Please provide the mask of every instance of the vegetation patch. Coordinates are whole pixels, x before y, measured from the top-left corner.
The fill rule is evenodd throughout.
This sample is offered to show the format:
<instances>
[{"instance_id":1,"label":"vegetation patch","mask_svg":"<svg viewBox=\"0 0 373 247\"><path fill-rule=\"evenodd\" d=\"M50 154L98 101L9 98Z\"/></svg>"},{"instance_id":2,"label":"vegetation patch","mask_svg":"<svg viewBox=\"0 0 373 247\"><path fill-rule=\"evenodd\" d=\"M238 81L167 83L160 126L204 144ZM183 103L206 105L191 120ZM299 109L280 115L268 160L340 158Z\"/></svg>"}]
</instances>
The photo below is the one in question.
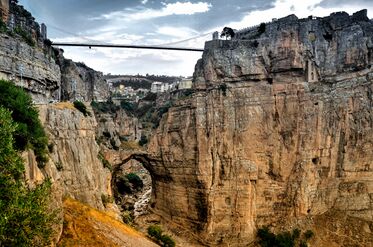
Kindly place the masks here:
<instances>
[{"instance_id":1,"label":"vegetation patch","mask_svg":"<svg viewBox=\"0 0 373 247\"><path fill-rule=\"evenodd\" d=\"M1 18L0 19L0 33L4 33L8 31L6 24L5 24Z\"/></svg>"},{"instance_id":2,"label":"vegetation patch","mask_svg":"<svg viewBox=\"0 0 373 247\"><path fill-rule=\"evenodd\" d=\"M276 234L271 232L268 227L266 227L258 229L257 233L257 237L259 238L258 244L263 247L270 247L274 246L285 247L296 247L294 246L304 247L308 246L307 241L311 239L313 237L313 233L311 230L307 230L302 236L300 230L296 228L291 232L287 231Z\"/></svg>"},{"instance_id":3,"label":"vegetation patch","mask_svg":"<svg viewBox=\"0 0 373 247\"><path fill-rule=\"evenodd\" d=\"M114 201L114 200L112 196L104 194L101 194L101 198L102 202L105 207L107 206L107 204L115 202Z\"/></svg>"},{"instance_id":4,"label":"vegetation patch","mask_svg":"<svg viewBox=\"0 0 373 247\"><path fill-rule=\"evenodd\" d=\"M157 243L164 247L172 247L176 246L176 244L175 242L169 235L163 234L163 232L162 228L158 225L152 225L148 227L147 232L149 237Z\"/></svg>"},{"instance_id":5,"label":"vegetation patch","mask_svg":"<svg viewBox=\"0 0 373 247\"><path fill-rule=\"evenodd\" d=\"M74 107L80 111L81 112L82 112L85 117L89 116L93 116L90 114L92 113L88 111L85 105L85 104L80 101L74 101L73 103Z\"/></svg>"},{"instance_id":6,"label":"vegetation patch","mask_svg":"<svg viewBox=\"0 0 373 247\"><path fill-rule=\"evenodd\" d=\"M103 167L109 169L112 173L113 168L111 164L104 156L101 152L99 152L98 157L98 159L102 162L103 166Z\"/></svg>"},{"instance_id":7,"label":"vegetation patch","mask_svg":"<svg viewBox=\"0 0 373 247\"><path fill-rule=\"evenodd\" d=\"M53 232L52 228L56 221L56 211L51 212L49 205L51 186L51 182L47 181L38 185L33 189L29 188L25 185L23 180L24 166L23 162L14 145L14 135L18 129L16 123L12 120L11 112L0 106L0 179L1 183L0 190L0 210L1 214L0 221L0 246L46 246L50 244L50 239Z\"/></svg>"},{"instance_id":8,"label":"vegetation patch","mask_svg":"<svg viewBox=\"0 0 373 247\"><path fill-rule=\"evenodd\" d=\"M26 31L19 26L18 26L14 29L14 33L15 33L22 37L22 38L28 45L33 47L34 45L35 47L35 43L31 36L31 34Z\"/></svg>"},{"instance_id":9,"label":"vegetation patch","mask_svg":"<svg viewBox=\"0 0 373 247\"><path fill-rule=\"evenodd\" d=\"M138 191L142 189L144 185L142 179L135 173L128 173L130 174L123 175L117 178L116 181L116 187L118 191L118 193L122 195L125 194L131 194L136 191Z\"/></svg>"},{"instance_id":10,"label":"vegetation patch","mask_svg":"<svg viewBox=\"0 0 373 247\"><path fill-rule=\"evenodd\" d=\"M266 30L266 24L265 23L261 23L258 28L258 33L261 34L265 32Z\"/></svg>"},{"instance_id":11,"label":"vegetation patch","mask_svg":"<svg viewBox=\"0 0 373 247\"><path fill-rule=\"evenodd\" d=\"M38 110L33 105L31 97L22 89L14 85L12 82L0 80L0 106L3 106L11 111L12 118L16 123L16 129L14 133L15 147L18 151L23 151L29 148L34 149L39 168L43 168L48 160L48 141L42 125L38 117Z\"/></svg>"}]
</instances>

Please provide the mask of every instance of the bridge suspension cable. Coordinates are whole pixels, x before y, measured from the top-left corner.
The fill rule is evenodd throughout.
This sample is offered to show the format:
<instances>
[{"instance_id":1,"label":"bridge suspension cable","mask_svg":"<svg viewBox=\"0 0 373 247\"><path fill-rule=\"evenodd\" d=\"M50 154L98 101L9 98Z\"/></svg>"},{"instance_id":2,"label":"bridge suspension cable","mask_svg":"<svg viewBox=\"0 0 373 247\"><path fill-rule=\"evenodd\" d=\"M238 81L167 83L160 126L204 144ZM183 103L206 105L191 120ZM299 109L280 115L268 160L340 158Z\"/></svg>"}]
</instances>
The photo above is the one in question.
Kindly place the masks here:
<instances>
[{"instance_id":1,"label":"bridge suspension cable","mask_svg":"<svg viewBox=\"0 0 373 247\"><path fill-rule=\"evenodd\" d=\"M125 48L142 49L146 49L167 50L184 51L188 51L203 52L204 50L205 49L193 48L174 47L160 46L155 46L135 45L129 45L109 44L98 44L90 43L92 44L87 43L83 44L84 43L65 43L53 42L52 45L54 46L58 46L83 47L87 47L92 48L92 47L113 48Z\"/></svg>"},{"instance_id":2,"label":"bridge suspension cable","mask_svg":"<svg viewBox=\"0 0 373 247\"><path fill-rule=\"evenodd\" d=\"M115 44L94 40L78 34L70 32L58 27L51 25L48 26L59 31L85 40L90 43L60 42L52 42L52 46L65 46L86 47L93 48L91 47L112 48L122 48L145 49L169 50L184 51L190 51L201 52L205 49L199 48L177 47L172 46L182 43L197 39L212 34L212 32L201 34L200 35L183 40L168 43L153 45L133 45Z\"/></svg>"}]
</instances>

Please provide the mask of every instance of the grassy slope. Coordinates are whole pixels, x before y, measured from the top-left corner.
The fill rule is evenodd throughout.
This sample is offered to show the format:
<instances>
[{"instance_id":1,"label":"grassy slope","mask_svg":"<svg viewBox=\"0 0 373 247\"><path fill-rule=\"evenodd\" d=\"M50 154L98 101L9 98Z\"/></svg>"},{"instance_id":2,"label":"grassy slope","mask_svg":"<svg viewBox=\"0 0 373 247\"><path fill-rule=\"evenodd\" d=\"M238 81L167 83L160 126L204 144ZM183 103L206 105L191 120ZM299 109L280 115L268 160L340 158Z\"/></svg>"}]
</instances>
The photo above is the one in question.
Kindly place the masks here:
<instances>
[{"instance_id":1,"label":"grassy slope","mask_svg":"<svg viewBox=\"0 0 373 247\"><path fill-rule=\"evenodd\" d=\"M66 199L63 206L64 210L64 227L61 239L57 246L85 246L89 247L108 246L130 246L139 247L143 246L145 247L158 246L149 240L143 235L132 228L116 220L107 214L92 208L72 199Z\"/></svg>"}]
</instances>

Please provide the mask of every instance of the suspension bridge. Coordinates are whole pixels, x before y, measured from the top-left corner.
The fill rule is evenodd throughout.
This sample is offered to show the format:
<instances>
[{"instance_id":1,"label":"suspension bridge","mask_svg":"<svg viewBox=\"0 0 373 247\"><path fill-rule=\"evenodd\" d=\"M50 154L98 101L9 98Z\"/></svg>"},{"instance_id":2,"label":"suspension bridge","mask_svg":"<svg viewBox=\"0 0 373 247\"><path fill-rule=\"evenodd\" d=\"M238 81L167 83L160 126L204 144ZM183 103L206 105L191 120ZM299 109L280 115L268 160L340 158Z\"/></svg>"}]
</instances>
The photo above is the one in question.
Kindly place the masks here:
<instances>
[{"instance_id":1,"label":"suspension bridge","mask_svg":"<svg viewBox=\"0 0 373 247\"><path fill-rule=\"evenodd\" d=\"M131 44L127 45L121 44L104 43L94 40L88 38L81 35L76 34L51 25L48 26L63 33L71 35L76 37L85 41L81 43L75 42L53 42L52 40L52 45L58 47L62 46L63 47L86 47L91 48L95 47L100 48L117 48L138 49L142 49L165 50L179 51L198 52L202 52L205 50L202 48L180 47L174 45L180 44L184 44L187 42L195 40L212 35L213 32L206 33L193 37L187 39L174 42L156 45L135 45Z\"/></svg>"},{"instance_id":2,"label":"suspension bridge","mask_svg":"<svg viewBox=\"0 0 373 247\"><path fill-rule=\"evenodd\" d=\"M157 46L137 45L129 45L109 44L104 44L84 43L65 43L53 42L52 45L55 46L59 46L80 47L86 47L93 48L91 47L110 48L122 48L143 49L149 49L164 50L185 51L203 52L204 50L205 49L193 48L176 47L166 46Z\"/></svg>"}]
</instances>

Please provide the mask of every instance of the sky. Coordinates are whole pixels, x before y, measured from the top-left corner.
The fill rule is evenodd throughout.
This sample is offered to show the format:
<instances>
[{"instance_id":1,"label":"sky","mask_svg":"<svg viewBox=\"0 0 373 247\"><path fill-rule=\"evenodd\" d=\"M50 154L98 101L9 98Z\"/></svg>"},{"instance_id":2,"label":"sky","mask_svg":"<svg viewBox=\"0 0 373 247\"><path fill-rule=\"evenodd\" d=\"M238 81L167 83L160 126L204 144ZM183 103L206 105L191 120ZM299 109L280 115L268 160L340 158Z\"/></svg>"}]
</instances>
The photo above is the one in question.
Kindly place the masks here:
<instances>
[{"instance_id":1,"label":"sky","mask_svg":"<svg viewBox=\"0 0 373 247\"><path fill-rule=\"evenodd\" d=\"M373 19L373 0L227 0L125 0L19 0L19 3L29 10L39 23L45 23L48 28L48 38L55 42L70 42L139 45L164 45L193 48L203 48L205 41L212 40L212 32L222 30L225 25L235 29L239 29L270 21L274 18L279 18L294 14L301 18L311 15L323 17L337 11L345 11L350 14L362 9L368 9L368 17ZM82 62L96 70L113 74L149 74L183 76L192 76L197 60L202 56L202 52L125 49L61 47L65 52L65 57L78 62Z\"/></svg>"}]
</instances>

